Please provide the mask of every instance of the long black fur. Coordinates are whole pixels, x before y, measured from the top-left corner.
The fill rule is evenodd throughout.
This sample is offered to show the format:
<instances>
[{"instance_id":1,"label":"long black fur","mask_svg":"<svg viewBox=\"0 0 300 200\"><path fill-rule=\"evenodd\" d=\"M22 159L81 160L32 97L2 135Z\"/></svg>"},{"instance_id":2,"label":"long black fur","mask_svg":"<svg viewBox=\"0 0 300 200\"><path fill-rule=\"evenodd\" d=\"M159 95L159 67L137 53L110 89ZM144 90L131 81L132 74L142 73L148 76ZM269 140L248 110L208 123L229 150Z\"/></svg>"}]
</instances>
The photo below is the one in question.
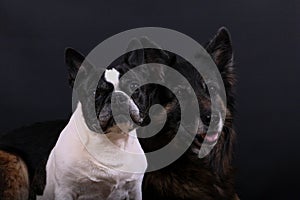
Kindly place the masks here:
<instances>
[{"instance_id":1,"label":"long black fur","mask_svg":"<svg viewBox=\"0 0 300 200\"><path fill-rule=\"evenodd\" d=\"M217 66L223 79L227 97L227 113L224 126L218 142L208 156L201 159L189 148L177 161L164 168L153 172L147 172L144 177L143 184L143 199L148 200L152 199L163 200L179 200L187 199L192 200L196 199L207 200L229 200L238 199L234 187L234 171L231 164L232 160L233 148L235 137L235 133L233 127L234 105L235 104L234 93L235 75L233 61L233 53L229 31L225 28L221 28L213 39L206 45L206 49L213 59ZM141 139L141 145L146 152L155 150L165 145L173 138L177 131L178 126L180 111L176 105L169 113L167 123L161 132L149 139ZM202 87L201 81L201 77L191 68L189 63L177 57L177 61L172 67L176 69L186 76L190 83L194 81L193 87L197 94L201 94ZM202 94L199 98L199 106L203 115L210 114L210 103L203 101Z\"/></svg>"}]
</instances>

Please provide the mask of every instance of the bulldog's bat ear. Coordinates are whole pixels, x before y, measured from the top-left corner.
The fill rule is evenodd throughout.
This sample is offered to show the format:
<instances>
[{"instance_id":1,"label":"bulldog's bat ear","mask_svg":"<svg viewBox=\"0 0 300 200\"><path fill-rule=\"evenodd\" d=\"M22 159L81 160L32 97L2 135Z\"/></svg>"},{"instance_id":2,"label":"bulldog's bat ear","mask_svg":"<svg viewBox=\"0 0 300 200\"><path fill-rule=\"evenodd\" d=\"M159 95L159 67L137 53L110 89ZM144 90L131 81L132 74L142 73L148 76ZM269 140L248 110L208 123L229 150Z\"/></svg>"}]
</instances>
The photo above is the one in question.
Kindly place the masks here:
<instances>
[{"instance_id":1,"label":"bulldog's bat ear","mask_svg":"<svg viewBox=\"0 0 300 200\"><path fill-rule=\"evenodd\" d=\"M128 45L127 52L129 52L125 59L126 62L131 66L137 66L144 63L144 52L143 47L141 43L138 39L135 38L131 40Z\"/></svg>"},{"instance_id":2,"label":"bulldog's bat ear","mask_svg":"<svg viewBox=\"0 0 300 200\"><path fill-rule=\"evenodd\" d=\"M221 27L218 31L217 33L211 41L207 44L205 48L208 53L210 54L217 66L220 72L225 83L226 84L233 85L235 81L233 59L233 52L232 48L231 37L229 32L227 28L223 27Z\"/></svg>"},{"instance_id":3,"label":"bulldog's bat ear","mask_svg":"<svg viewBox=\"0 0 300 200\"><path fill-rule=\"evenodd\" d=\"M149 62L156 62L160 60L165 62L162 63L166 63L171 62L172 59L170 55L165 51L157 44L153 41L152 41L148 38L145 36L140 39L140 40L144 48L149 48L156 49L156 53L157 55L152 58L146 57L146 60ZM152 53L151 55L153 56Z\"/></svg>"},{"instance_id":4,"label":"bulldog's bat ear","mask_svg":"<svg viewBox=\"0 0 300 200\"><path fill-rule=\"evenodd\" d=\"M147 63L158 63L163 64L168 66L172 66L172 64L174 61L173 57L171 56L165 51L156 43L148 38L149 37L143 36L145 37L141 37L140 40L144 48L148 48L148 53L145 55L145 59ZM152 72L161 80L164 80L165 74L164 67L163 69L162 65L156 65L156 66L152 68Z\"/></svg>"},{"instance_id":5,"label":"bulldog's bat ear","mask_svg":"<svg viewBox=\"0 0 300 200\"><path fill-rule=\"evenodd\" d=\"M83 62L85 58L82 54L71 48L66 48L65 51L65 63L66 63L68 67L69 77L69 84L72 88L73 87L76 77L77 74L79 69Z\"/></svg>"}]
</instances>

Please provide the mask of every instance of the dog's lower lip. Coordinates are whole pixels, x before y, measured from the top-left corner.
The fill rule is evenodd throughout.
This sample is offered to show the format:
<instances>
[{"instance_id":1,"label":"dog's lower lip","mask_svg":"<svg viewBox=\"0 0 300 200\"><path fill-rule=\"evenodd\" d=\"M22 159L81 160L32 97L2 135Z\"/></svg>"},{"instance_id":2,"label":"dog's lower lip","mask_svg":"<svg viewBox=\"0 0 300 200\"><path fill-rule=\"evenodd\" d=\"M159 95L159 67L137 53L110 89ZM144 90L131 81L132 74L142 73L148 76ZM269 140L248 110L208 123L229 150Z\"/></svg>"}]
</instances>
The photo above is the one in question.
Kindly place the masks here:
<instances>
[{"instance_id":1,"label":"dog's lower lip","mask_svg":"<svg viewBox=\"0 0 300 200\"><path fill-rule=\"evenodd\" d=\"M203 140L204 140L209 143L214 143L218 140L219 134L218 132L215 132L211 133L199 134L202 136Z\"/></svg>"},{"instance_id":2,"label":"dog's lower lip","mask_svg":"<svg viewBox=\"0 0 300 200\"><path fill-rule=\"evenodd\" d=\"M219 133L218 132L214 132L209 134L205 132L206 133L197 133L194 140L194 144L199 147L203 144L204 140L206 144L211 145L216 143L219 137Z\"/></svg>"}]
</instances>

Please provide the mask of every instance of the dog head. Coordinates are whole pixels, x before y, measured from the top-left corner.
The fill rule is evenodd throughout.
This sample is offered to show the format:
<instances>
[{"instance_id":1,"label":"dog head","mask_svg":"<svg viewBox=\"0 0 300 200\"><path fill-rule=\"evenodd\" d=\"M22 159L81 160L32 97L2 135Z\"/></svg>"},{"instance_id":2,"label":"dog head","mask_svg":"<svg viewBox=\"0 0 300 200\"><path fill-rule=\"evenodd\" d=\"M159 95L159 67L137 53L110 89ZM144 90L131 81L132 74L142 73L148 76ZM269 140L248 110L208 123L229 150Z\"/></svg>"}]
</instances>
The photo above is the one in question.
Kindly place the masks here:
<instances>
[{"instance_id":1,"label":"dog head","mask_svg":"<svg viewBox=\"0 0 300 200\"><path fill-rule=\"evenodd\" d=\"M226 115L224 124L220 112L213 116L211 108L212 103L209 92L208 87L203 78L193 66L184 59L177 55L174 55L175 59L172 63L171 67L179 72L191 85L192 89L180 84L173 86L174 91L172 92L166 88L160 88L162 98L159 100L163 105L167 112L167 120L162 130L151 138L144 138L139 140L145 152L150 152L160 149L169 143L175 136L178 130L180 122L185 127L193 126L195 122L199 122L194 133L185 132L190 135L195 135L194 141L187 152L197 156L205 137L207 143L215 145L213 149L205 159L209 167L224 172L226 168L231 160L232 149L232 145L234 138L233 126L234 96L234 90L235 78L233 62L233 53L229 31L225 28L220 28L214 38L204 47L216 65L221 75L226 91L226 104L221 99L217 99L226 111ZM177 97L181 97L190 96L191 92L195 92L197 99L197 104L199 107L200 115L195 118L192 123L181 118L181 110L189 111L195 108L190 106L194 103L192 99L186 98L180 105ZM210 91L218 89L218 84L210 83ZM208 128L213 122L215 129L208 133ZM167 81L169 73L165 71L165 78ZM179 141L179 147L184 140L184 139ZM157 123L160 124L160 119L158 116ZM181 82L179 79L176 83Z\"/></svg>"}]
</instances>

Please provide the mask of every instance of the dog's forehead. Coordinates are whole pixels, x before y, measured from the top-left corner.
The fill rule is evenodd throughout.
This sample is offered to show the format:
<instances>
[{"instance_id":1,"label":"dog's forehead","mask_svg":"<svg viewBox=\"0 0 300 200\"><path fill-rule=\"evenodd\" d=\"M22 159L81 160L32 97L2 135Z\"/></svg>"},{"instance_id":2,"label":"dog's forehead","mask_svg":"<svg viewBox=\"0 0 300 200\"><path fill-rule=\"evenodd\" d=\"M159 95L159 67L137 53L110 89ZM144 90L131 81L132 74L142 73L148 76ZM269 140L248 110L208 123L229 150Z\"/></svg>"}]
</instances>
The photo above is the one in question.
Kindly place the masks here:
<instances>
[{"instance_id":1,"label":"dog's forehead","mask_svg":"<svg viewBox=\"0 0 300 200\"><path fill-rule=\"evenodd\" d=\"M114 85L115 89L118 85L119 83L119 80L120 72L118 71L114 68L110 69L106 69L104 75L105 80L110 83Z\"/></svg>"}]
</instances>

